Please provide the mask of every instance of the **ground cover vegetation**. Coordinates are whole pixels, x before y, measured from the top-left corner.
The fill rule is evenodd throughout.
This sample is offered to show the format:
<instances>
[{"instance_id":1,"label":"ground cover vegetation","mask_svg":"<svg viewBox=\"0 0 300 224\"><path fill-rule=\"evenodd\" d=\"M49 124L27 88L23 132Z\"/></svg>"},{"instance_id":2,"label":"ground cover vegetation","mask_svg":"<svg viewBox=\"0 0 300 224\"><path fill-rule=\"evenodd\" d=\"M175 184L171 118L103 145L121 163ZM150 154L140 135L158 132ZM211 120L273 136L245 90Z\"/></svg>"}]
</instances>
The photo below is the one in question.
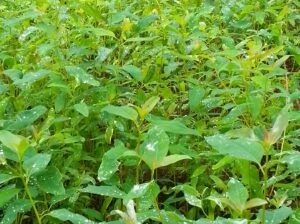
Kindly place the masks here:
<instances>
[{"instance_id":1,"label":"ground cover vegetation","mask_svg":"<svg viewBox=\"0 0 300 224\"><path fill-rule=\"evenodd\" d=\"M0 224L51 223L123 223L127 224L148 223L240 224L253 223L277 224L281 223L300 224L300 186L299 182L300 164L300 75L299 71L300 61L299 0L173 0L35 0L1 0L0 7Z\"/></svg>"}]
</instances>

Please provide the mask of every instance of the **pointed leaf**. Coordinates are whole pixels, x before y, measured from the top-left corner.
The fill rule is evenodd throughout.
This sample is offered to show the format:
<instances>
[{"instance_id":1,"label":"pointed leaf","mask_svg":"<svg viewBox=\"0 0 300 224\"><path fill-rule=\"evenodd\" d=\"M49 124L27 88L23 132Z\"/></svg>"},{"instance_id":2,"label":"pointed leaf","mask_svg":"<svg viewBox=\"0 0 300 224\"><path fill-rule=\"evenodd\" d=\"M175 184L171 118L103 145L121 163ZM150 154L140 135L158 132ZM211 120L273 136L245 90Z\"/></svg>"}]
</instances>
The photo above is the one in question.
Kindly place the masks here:
<instances>
[{"instance_id":1,"label":"pointed leaf","mask_svg":"<svg viewBox=\"0 0 300 224\"><path fill-rule=\"evenodd\" d=\"M74 109L81 114L86 117L90 116L89 115L89 109L87 105L85 104L87 103L81 102L83 103L76 104L74 105Z\"/></svg>"},{"instance_id":2,"label":"pointed leaf","mask_svg":"<svg viewBox=\"0 0 300 224\"><path fill-rule=\"evenodd\" d=\"M181 155L175 154L173 155L167 156L162 159L158 164L157 167L161 167L170 165L171 164L175 163L179 161L187 159L191 159L192 158L186 155Z\"/></svg>"},{"instance_id":3,"label":"pointed leaf","mask_svg":"<svg viewBox=\"0 0 300 224\"><path fill-rule=\"evenodd\" d=\"M125 65L122 67L122 71L123 70L127 73L134 79L137 81L142 81L143 79L142 73L140 69L137 67L133 65Z\"/></svg>"},{"instance_id":4,"label":"pointed leaf","mask_svg":"<svg viewBox=\"0 0 300 224\"><path fill-rule=\"evenodd\" d=\"M245 206L245 209L249 209L255 207L261 206L267 204L267 201L264 200L259 198L254 198L248 201L247 202Z\"/></svg>"},{"instance_id":5,"label":"pointed leaf","mask_svg":"<svg viewBox=\"0 0 300 224\"><path fill-rule=\"evenodd\" d=\"M199 136L200 134L195 130L187 127L179 121L177 120L164 120L150 116L146 118L148 119L147 120L151 122L152 124L157 126L164 130L166 132L178 134L187 135L194 135Z\"/></svg>"},{"instance_id":6,"label":"pointed leaf","mask_svg":"<svg viewBox=\"0 0 300 224\"><path fill-rule=\"evenodd\" d=\"M277 117L273 126L271 130L268 134L268 138L267 140L269 144L275 144L281 136L285 129L287 128L288 124L288 112L287 108L284 108Z\"/></svg>"},{"instance_id":7,"label":"pointed leaf","mask_svg":"<svg viewBox=\"0 0 300 224\"><path fill-rule=\"evenodd\" d=\"M126 119L133 120L133 121L137 120L138 114L134 109L128 106L120 106L106 105L102 110L102 111L115 115L120 116Z\"/></svg>"},{"instance_id":8,"label":"pointed leaf","mask_svg":"<svg viewBox=\"0 0 300 224\"><path fill-rule=\"evenodd\" d=\"M90 185L80 191L82 192L94 194L111 197L114 198L123 198L127 195L126 194L115 186L96 186Z\"/></svg>"}]
</instances>

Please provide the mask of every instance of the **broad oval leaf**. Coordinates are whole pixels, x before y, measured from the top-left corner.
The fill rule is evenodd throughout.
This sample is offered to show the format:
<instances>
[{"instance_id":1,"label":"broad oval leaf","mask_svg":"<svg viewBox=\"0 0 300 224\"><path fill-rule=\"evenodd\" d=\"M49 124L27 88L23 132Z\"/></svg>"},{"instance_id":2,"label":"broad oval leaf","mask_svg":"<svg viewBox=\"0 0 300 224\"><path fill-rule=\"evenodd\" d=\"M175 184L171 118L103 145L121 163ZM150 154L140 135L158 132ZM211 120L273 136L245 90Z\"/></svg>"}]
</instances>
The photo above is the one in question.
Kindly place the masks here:
<instances>
[{"instance_id":1,"label":"broad oval leaf","mask_svg":"<svg viewBox=\"0 0 300 224\"><path fill-rule=\"evenodd\" d=\"M137 120L138 114L134 109L128 106L120 106L106 105L102 110L102 111L115 115L122 117L126 119L132 120L135 121Z\"/></svg>"},{"instance_id":2,"label":"broad oval leaf","mask_svg":"<svg viewBox=\"0 0 300 224\"><path fill-rule=\"evenodd\" d=\"M145 140L141 146L141 153L143 161L148 165L151 170L153 170L157 168L159 164L164 158L167 155L169 147L169 138L167 134L160 128L156 126L155 126L148 130L148 132Z\"/></svg>"},{"instance_id":3,"label":"broad oval leaf","mask_svg":"<svg viewBox=\"0 0 300 224\"><path fill-rule=\"evenodd\" d=\"M261 160L263 156L263 146L259 143L246 138L232 139L230 139L223 135L217 135L209 137L205 137L206 141L215 149L220 153L225 155L229 155L233 157L246 160L255 162L259 164L260 164Z\"/></svg>"}]
</instances>

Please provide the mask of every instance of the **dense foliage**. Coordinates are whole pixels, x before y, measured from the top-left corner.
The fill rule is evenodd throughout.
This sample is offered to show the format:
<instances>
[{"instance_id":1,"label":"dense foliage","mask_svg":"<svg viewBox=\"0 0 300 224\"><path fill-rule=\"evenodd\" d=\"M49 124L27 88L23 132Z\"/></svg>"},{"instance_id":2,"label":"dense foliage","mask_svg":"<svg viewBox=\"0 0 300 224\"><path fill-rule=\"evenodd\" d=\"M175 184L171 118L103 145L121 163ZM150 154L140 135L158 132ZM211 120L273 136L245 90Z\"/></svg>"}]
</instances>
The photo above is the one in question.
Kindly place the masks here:
<instances>
[{"instance_id":1,"label":"dense foliage","mask_svg":"<svg viewBox=\"0 0 300 224\"><path fill-rule=\"evenodd\" d=\"M184 223L207 224L240 223L293 224L300 223L300 177L300 111L300 47L300 4L299 0L112 0L1 0L0 9L0 214L1 224L50 223L124 223L128 224L147 223Z\"/></svg>"}]
</instances>

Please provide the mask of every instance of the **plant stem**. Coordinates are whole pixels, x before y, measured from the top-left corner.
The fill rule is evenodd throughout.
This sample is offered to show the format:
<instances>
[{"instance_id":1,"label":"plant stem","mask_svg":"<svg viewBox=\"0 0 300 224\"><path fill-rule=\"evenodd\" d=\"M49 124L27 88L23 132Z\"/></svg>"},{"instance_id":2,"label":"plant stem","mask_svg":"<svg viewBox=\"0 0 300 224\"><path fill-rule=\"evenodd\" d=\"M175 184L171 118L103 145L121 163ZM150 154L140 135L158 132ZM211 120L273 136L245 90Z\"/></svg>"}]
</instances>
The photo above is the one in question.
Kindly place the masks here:
<instances>
[{"instance_id":1,"label":"plant stem","mask_svg":"<svg viewBox=\"0 0 300 224\"><path fill-rule=\"evenodd\" d=\"M19 166L21 179L24 186L25 191L28 196L33 208L38 224L42 224L41 219L38 212L36 207L35 204L35 203L32 197L29 189L27 184L27 180L24 178L24 174L21 166L21 162L19 162L20 165Z\"/></svg>"}]
</instances>

